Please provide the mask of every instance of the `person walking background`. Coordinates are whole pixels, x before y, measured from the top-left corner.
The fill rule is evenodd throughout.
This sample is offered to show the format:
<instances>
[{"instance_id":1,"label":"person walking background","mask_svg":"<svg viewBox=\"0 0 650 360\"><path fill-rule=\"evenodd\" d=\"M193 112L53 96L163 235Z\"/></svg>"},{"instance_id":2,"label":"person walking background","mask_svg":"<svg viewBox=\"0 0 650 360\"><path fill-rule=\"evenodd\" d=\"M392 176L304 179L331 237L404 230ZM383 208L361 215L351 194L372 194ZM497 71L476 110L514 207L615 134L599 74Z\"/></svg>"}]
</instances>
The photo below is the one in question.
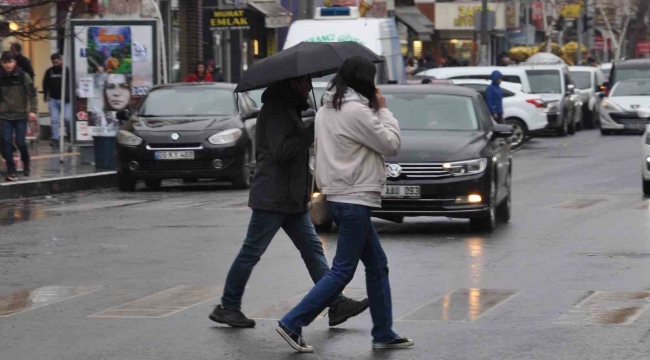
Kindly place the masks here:
<instances>
[{"instance_id":1,"label":"person walking background","mask_svg":"<svg viewBox=\"0 0 650 360\"><path fill-rule=\"evenodd\" d=\"M16 143L21 155L21 159L24 164L24 175L29 177L31 172L29 152L26 143L27 121L37 121L37 97L31 76L18 67L14 55L6 50L0 57L0 62L3 66L0 70L0 120L2 124L3 150L7 168L6 181L16 181L16 165L13 157L14 149L14 134Z\"/></svg>"},{"instance_id":2,"label":"person walking background","mask_svg":"<svg viewBox=\"0 0 650 360\"><path fill-rule=\"evenodd\" d=\"M14 56L18 67L19 67L26 73L30 75L32 82L35 80L35 74L31 62L27 57L22 54L22 45L19 43L12 43L10 49Z\"/></svg>"},{"instance_id":3,"label":"person walking background","mask_svg":"<svg viewBox=\"0 0 650 360\"><path fill-rule=\"evenodd\" d=\"M209 316L211 320L234 327L255 327L255 321L246 317L241 311L241 303L246 285L255 266L280 228L284 230L299 251L314 283L318 282L330 271L321 242L317 235L306 206L310 198L309 147L314 143L314 129L313 124L306 128L300 115L308 106L307 100L311 86L311 79L307 76L301 78L272 83L262 95L263 106L258 117L256 136L257 152L257 165L250 191L249 206L253 211L244 243L228 274L221 302ZM340 291L325 302L325 306L329 306L329 325L336 326L368 309L368 300L356 301L342 296Z\"/></svg>"},{"instance_id":4,"label":"person walking background","mask_svg":"<svg viewBox=\"0 0 650 360\"><path fill-rule=\"evenodd\" d=\"M401 137L398 122L386 106L386 100L374 86L376 67L370 62L358 57L352 57L344 62L325 95L325 106L318 111L316 118L316 176L318 188L326 195L332 217L339 227L339 238L331 272L321 279L299 304L281 319L277 332L298 352L313 352L313 348L305 344L302 334L302 327L309 325L322 311L330 301L340 293L352 279L360 259L366 268L366 284L373 324L372 335L374 348L381 349L405 348L414 345L413 341L395 334L392 329L392 308L387 259L371 219L371 209L381 207L382 191L387 178L384 157L397 155L401 145Z\"/></svg>"},{"instance_id":5,"label":"person walking background","mask_svg":"<svg viewBox=\"0 0 650 360\"><path fill-rule=\"evenodd\" d=\"M186 77L184 82L213 82L213 80L212 75L208 72L206 70L205 64L202 62L198 62L197 64L195 73L191 74L190 74Z\"/></svg>"},{"instance_id":6,"label":"person walking background","mask_svg":"<svg viewBox=\"0 0 650 360\"><path fill-rule=\"evenodd\" d=\"M42 85L44 93L44 100L48 103L51 120L52 134L51 143L54 147L59 143L60 117L60 112L64 110L64 118L68 129L70 129L71 119L71 107L69 91L71 88L69 79L69 68L66 72L66 88L68 91L63 99L61 92L63 63L61 55L57 53L51 55L51 61L53 66L48 69L45 74L43 80Z\"/></svg>"},{"instance_id":7,"label":"person walking background","mask_svg":"<svg viewBox=\"0 0 650 360\"><path fill-rule=\"evenodd\" d=\"M503 91L500 86L502 79L502 73L496 69L491 76L492 83L487 87L486 92L486 102L493 118L496 122L500 124L504 124L503 113Z\"/></svg>"},{"instance_id":8,"label":"person walking background","mask_svg":"<svg viewBox=\"0 0 650 360\"><path fill-rule=\"evenodd\" d=\"M207 71L212 77L214 82L225 82L223 74L221 72L221 68L215 66L215 61L213 60L209 60L207 64Z\"/></svg>"}]
</instances>

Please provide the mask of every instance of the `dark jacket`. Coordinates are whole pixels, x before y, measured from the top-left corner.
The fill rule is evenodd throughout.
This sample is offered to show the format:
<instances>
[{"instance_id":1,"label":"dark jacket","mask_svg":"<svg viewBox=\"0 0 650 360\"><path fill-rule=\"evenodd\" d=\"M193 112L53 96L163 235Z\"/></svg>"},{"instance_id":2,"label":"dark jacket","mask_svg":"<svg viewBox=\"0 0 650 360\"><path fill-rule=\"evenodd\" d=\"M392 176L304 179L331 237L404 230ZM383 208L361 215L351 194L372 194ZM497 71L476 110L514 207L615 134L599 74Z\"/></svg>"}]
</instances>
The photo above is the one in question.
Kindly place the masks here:
<instances>
[{"instance_id":1,"label":"dark jacket","mask_svg":"<svg viewBox=\"0 0 650 360\"><path fill-rule=\"evenodd\" d=\"M22 54L17 54L19 55L15 56L16 62L18 66L19 67L25 72L30 75L30 76L33 82L35 74L30 61L30 60Z\"/></svg>"},{"instance_id":2,"label":"dark jacket","mask_svg":"<svg viewBox=\"0 0 650 360\"><path fill-rule=\"evenodd\" d=\"M11 72L7 72L2 68L0 68L0 119L5 120L26 120L30 112L34 113L38 112L36 93L31 77L19 68Z\"/></svg>"},{"instance_id":3,"label":"dark jacket","mask_svg":"<svg viewBox=\"0 0 650 360\"><path fill-rule=\"evenodd\" d=\"M286 82L271 85L262 96L263 106L258 117L256 126L257 166L253 179L250 192L249 207L253 209L289 214L303 213L307 211L307 205L309 198L310 179L309 172L309 148L314 142L314 126L305 127L300 113L308 107L307 102Z\"/></svg>"},{"instance_id":4,"label":"dark jacket","mask_svg":"<svg viewBox=\"0 0 650 360\"><path fill-rule=\"evenodd\" d=\"M61 100L62 73L63 67L57 67L53 66L47 70L43 79L42 85L44 93L45 101L49 98L57 100ZM66 67L66 93L65 102L68 103L70 102L70 69Z\"/></svg>"},{"instance_id":5,"label":"dark jacket","mask_svg":"<svg viewBox=\"0 0 650 360\"><path fill-rule=\"evenodd\" d=\"M486 101L489 108L491 114L503 114L503 91L501 87L496 83L498 79L502 77L502 74L498 71L494 71L491 77L493 83L487 87L486 92Z\"/></svg>"}]
</instances>

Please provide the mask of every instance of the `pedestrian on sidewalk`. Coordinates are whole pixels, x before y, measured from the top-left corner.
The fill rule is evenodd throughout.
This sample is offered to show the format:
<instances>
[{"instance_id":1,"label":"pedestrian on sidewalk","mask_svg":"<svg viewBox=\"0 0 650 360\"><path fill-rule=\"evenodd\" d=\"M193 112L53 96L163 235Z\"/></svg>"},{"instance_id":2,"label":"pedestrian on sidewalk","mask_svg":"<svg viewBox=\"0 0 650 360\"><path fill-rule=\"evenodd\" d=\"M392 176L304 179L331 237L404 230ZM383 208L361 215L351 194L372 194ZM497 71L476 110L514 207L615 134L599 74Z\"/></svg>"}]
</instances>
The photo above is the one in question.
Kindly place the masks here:
<instances>
[{"instance_id":1,"label":"pedestrian on sidewalk","mask_svg":"<svg viewBox=\"0 0 650 360\"><path fill-rule=\"evenodd\" d=\"M18 67L19 67L26 73L30 75L32 82L34 81L35 75L31 62L27 57L22 54L22 45L19 43L12 43L10 49L14 56Z\"/></svg>"},{"instance_id":2,"label":"pedestrian on sidewalk","mask_svg":"<svg viewBox=\"0 0 650 360\"><path fill-rule=\"evenodd\" d=\"M16 165L13 158L14 148L14 134L16 143L21 155L21 159L24 165L24 176L30 176L30 159L26 141L26 136L28 121L37 121L37 97L31 76L18 67L14 55L6 50L0 57L0 62L3 66L0 70L0 119L2 123L3 151L7 166L6 181L16 181Z\"/></svg>"},{"instance_id":3,"label":"pedestrian on sidewalk","mask_svg":"<svg viewBox=\"0 0 650 360\"><path fill-rule=\"evenodd\" d=\"M401 137L398 122L386 106L386 100L375 87L376 66L364 59L355 56L344 62L325 95L325 106L320 109L316 117L316 175L318 188L326 195L330 212L339 229L339 238L331 272L321 279L299 304L281 319L277 332L298 352L313 352L313 348L306 345L302 337L302 327L309 325L322 311L330 300L337 296L353 278L360 259L365 266L366 284L373 324L373 349L393 349L410 347L415 343L411 340L397 335L392 331L392 308L387 259L371 219L372 208L381 208L381 195L386 179L384 156L396 156L401 146Z\"/></svg>"},{"instance_id":4,"label":"pedestrian on sidewalk","mask_svg":"<svg viewBox=\"0 0 650 360\"><path fill-rule=\"evenodd\" d=\"M225 82L225 80L220 67L217 67L214 60L209 60L208 62L207 71L212 77L214 82Z\"/></svg>"},{"instance_id":5,"label":"pedestrian on sidewalk","mask_svg":"<svg viewBox=\"0 0 650 360\"><path fill-rule=\"evenodd\" d=\"M70 83L69 68L66 68L66 92L64 100L61 93L63 65L61 54L56 53L51 55L51 61L53 66L46 71L42 84L44 93L44 101L48 102L51 120L52 134L51 143L53 147L59 144L60 112L64 110L64 118L68 129L70 129L71 123ZM65 137L66 134L61 135Z\"/></svg>"},{"instance_id":6,"label":"pedestrian on sidewalk","mask_svg":"<svg viewBox=\"0 0 650 360\"><path fill-rule=\"evenodd\" d=\"M502 79L502 73L496 69L491 76L492 83L487 87L486 92L486 102L493 118L496 122L500 124L504 124L503 113L503 91L500 86Z\"/></svg>"},{"instance_id":7,"label":"pedestrian on sidewalk","mask_svg":"<svg viewBox=\"0 0 650 360\"><path fill-rule=\"evenodd\" d=\"M213 82L213 80L212 75L208 72L206 71L206 67L204 63L200 61L196 64L196 69L195 73L190 74L186 77L184 82Z\"/></svg>"},{"instance_id":8,"label":"pedestrian on sidewalk","mask_svg":"<svg viewBox=\"0 0 650 360\"><path fill-rule=\"evenodd\" d=\"M253 211L244 243L228 274L221 302L209 316L213 321L235 327L255 327L255 321L246 317L241 311L241 302L247 282L255 266L280 228L284 230L299 251L312 279L315 284L330 272L321 242L317 235L306 206L310 198L309 149L314 141L314 124L305 127L300 113L309 107L307 100L311 87L311 79L307 76L274 83L262 94L263 105L258 117L256 137L257 151L257 166L250 189L249 206ZM325 301L323 307L329 306L329 326L336 326L368 309L368 300L356 301L343 296L342 289Z\"/></svg>"}]
</instances>

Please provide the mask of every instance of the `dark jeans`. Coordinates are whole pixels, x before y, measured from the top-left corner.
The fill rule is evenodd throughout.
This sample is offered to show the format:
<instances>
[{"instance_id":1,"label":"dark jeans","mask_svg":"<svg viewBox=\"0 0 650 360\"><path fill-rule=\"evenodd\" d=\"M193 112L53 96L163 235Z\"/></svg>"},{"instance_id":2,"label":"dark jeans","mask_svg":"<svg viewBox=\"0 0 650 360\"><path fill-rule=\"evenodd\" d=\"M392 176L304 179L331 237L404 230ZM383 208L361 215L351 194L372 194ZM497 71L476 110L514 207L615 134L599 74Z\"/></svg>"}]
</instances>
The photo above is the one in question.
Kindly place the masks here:
<instances>
[{"instance_id":1,"label":"dark jeans","mask_svg":"<svg viewBox=\"0 0 650 360\"><path fill-rule=\"evenodd\" d=\"M387 258L382 248L377 234L370 217L371 211L368 207L351 204L330 202L329 207L332 215L339 228L339 235L337 248L331 272L320 281L297 306L284 316L281 322L284 326L296 335L302 335L302 327L309 325L324 309L328 301L341 292L354 276L359 260L363 262L366 269L366 284L373 325L372 334L374 343L389 343L395 339L396 335L392 330L392 312L391 293L388 275Z\"/></svg>"},{"instance_id":2,"label":"dark jeans","mask_svg":"<svg viewBox=\"0 0 650 360\"><path fill-rule=\"evenodd\" d=\"M314 283L316 283L330 271L321 242L317 235L308 213L298 214L287 214L258 210L253 210L246 238L243 245L228 274L222 298L222 305L225 309L240 310L245 287L254 267L259 261L261 257L280 228L284 230L299 251ZM332 306L340 299L344 298L339 292L339 297L334 296L327 305Z\"/></svg>"},{"instance_id":3,"label":"dark jeans","mask_svg":"<svg viewBox=\"0 0 650 360\"><path fill-rule=\"evenodd\" d=\"M13 155L14 149L14 133L16 143L21 155L21 160L28 165L30 160L28 149L26 143L27 120L3 120L2 125L3 149L2 149L7 166L8 173L12 173L16 171L16 166Z\"/></svg>"}]
</instances>

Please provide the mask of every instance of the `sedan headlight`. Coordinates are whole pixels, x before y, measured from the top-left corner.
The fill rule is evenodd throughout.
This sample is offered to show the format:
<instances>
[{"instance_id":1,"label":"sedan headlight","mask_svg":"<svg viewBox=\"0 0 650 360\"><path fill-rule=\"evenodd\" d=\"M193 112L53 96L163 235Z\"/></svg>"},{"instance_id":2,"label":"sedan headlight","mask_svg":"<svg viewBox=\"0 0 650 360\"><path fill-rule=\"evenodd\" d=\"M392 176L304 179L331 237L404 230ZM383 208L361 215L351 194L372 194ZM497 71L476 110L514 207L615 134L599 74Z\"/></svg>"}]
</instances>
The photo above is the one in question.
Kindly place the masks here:
<instances>
[{"instance_id":1,"label":"sedan headlight","mask_svg":"<svg viewBox=\"0 0 650 360\"><path fill-rule=\"evenodd\" d=\"M243 131L240 129L230 129L218 133L211 136L208 140L211 144L216 145L225 145L230 144L235 142L243 135Z\"/></svg>"},{"instance_id":2,"label":"sedan headlight","mask_svg":"<svg viewBox=\"0 0 650 360\"><path fill-rule=\"evenodd\" d=\"M614 103L610 101L605 101L602 103L602 107L604 110L617 112L618 111L622 111L622 108L621 108L617 105Z\"/></svg>"},{"instance_id":3,"label":"sedan headlight","mask_svg":"<svg viewBox=\"0 0 650 360\"><path fill-rule=\"evenodd\" d=\"M486 158L464 161L444 163L442 168L454 176L458 176L478 174L483 173L486 169L488 161Z\"/></svg>"},{"instance_id":4,"label":"sedan headlight","mask_svg":"<svg viewBox=\"0 0 650 360\"><path fill-rule=\"evenodd\" d=\"M133 133L125 130L120 130L117 135L117 140L119 144L132 147L139 146L143 141L144 140Z\"/></svg>"}]
</instances>

